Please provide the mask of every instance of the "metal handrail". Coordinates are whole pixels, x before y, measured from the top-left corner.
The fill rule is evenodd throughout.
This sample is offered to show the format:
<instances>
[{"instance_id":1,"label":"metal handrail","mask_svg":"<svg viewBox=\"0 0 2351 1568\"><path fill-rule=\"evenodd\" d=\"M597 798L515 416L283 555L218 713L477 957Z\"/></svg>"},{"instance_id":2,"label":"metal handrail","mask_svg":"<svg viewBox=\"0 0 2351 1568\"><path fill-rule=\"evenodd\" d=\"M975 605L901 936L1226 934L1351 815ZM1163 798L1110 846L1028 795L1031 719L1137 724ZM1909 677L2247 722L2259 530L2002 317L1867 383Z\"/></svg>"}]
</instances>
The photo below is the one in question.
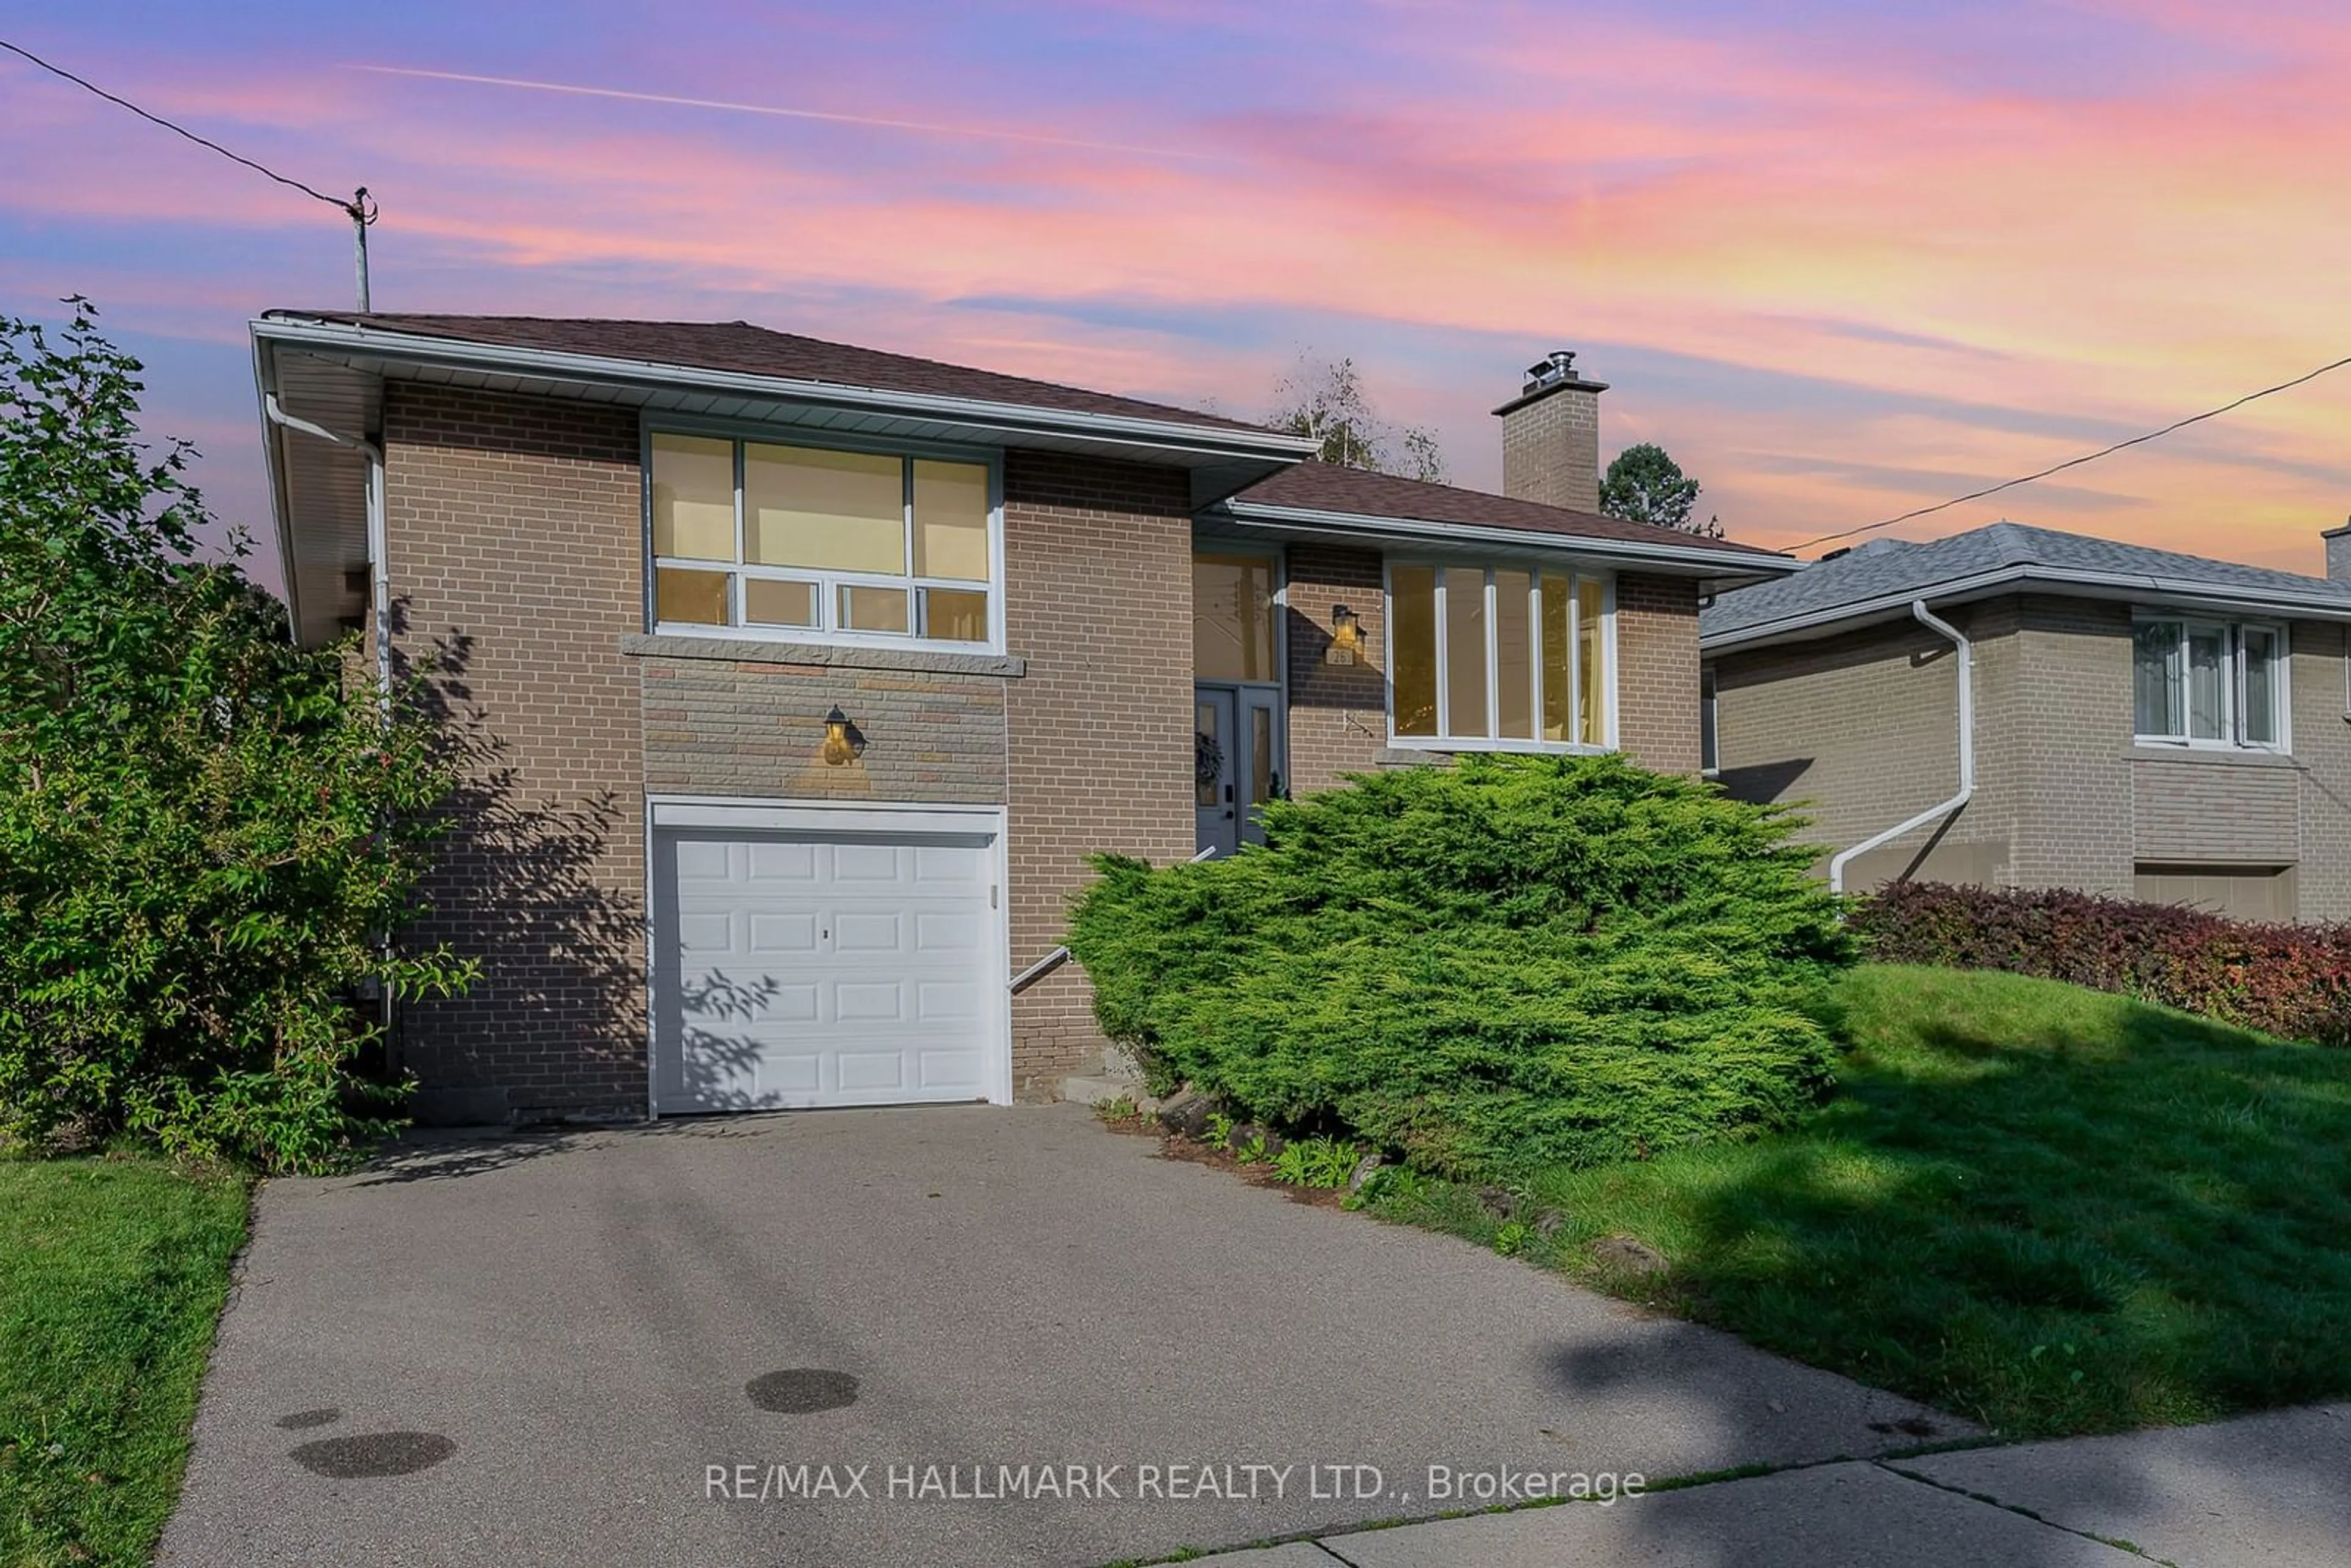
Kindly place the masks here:
<instances>
[{"instance_id":1,"label":"metal handrail","mask_svg":"<svg viewBox=\"0 0 2351 1568\"><path fill-rule=\"evenodd\" d=\"M1068 946L1060 946L1009 980L1008 990L1017 996L1072 956Z\"/></svg>"},{"instance_id":2,"label":"metal handrail","mask_svg":"<svg viewBox=\"0 0 2351 1568\"><path fill-rule=\"evenodd\" d=\"M1065 945L1056 947L1029 967L1012 977L1008 983L1008 991L1017 996L1072 957L1071 950ZM1217 855L1217 848L1212 845L1191 857L1190 863L1201 863Z\"/></svg>"}]
</instances>

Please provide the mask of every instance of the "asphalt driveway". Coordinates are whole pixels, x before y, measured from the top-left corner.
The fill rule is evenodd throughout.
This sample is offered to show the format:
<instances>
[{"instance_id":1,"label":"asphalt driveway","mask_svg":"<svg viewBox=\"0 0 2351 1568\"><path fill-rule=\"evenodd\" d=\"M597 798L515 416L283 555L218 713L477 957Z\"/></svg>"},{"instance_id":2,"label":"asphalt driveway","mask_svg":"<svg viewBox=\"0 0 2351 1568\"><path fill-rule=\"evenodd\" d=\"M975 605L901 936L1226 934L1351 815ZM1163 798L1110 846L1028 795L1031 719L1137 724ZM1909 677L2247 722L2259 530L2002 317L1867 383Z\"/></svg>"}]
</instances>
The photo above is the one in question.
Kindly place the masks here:
<instances>
[{"instance_id":1,"label":"asphalt driveway","mask_svg":"<svg viewBox=\"0 0 2351 1568\"><path fill-rule=\"evenodd\" d=\"M166 1565L710 1564L1097 1563L1460 1507L1430 1492L1428 1469L1655 1478L1879 1452L1966 1430L1942 1415L1596 1296L1453 1239L1289 1201L1099 1127L1078 1107L806 1113L588 1134L421 1144L363 1176L268 1183L206 1383L184 1495L158 1559Z\"/></svg>"}]
</instances>

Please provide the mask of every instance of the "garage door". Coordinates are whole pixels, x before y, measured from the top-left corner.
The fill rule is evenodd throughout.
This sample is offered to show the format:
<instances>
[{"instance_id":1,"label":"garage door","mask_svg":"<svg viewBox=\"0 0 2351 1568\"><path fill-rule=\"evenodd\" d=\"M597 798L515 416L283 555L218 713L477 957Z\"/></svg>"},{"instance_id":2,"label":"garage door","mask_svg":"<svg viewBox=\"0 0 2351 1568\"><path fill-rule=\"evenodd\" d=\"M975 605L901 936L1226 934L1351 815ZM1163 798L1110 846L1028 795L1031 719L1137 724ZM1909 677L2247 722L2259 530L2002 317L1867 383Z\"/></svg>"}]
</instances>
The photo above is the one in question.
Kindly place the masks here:
<instances>
[{"instance_id":1,"label":"garage door","mask_svg":"<svg viewBox=\"0 0 2351 1568\"><path fill-rule=\"evenodd\" d=\"M656 1104L662 1112L831 1106L996 1098L1005 981L997 929L993 837L979 833L750 831L705 828L662 831L656 837L656 929L663 941L655 977Z\"/></svg>"}]
</instances>

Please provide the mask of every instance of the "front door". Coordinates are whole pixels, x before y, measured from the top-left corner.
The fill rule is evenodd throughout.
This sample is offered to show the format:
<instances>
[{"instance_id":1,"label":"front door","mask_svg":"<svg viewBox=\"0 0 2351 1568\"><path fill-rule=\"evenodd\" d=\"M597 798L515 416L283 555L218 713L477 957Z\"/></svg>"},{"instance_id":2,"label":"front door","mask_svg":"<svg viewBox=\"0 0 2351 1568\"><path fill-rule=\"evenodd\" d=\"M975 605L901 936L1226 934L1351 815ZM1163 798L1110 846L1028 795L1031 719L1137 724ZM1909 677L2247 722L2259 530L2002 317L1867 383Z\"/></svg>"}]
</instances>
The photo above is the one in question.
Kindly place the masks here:
<instances>
[{"instance_id":1,"label":"front door","mask_svg":"<svg viewBox=\"0 0 2351 1568\"><path fill-rule=\"evenodd\" d=\"M1242 842L1264 842L1259 810L1266 801L1284 794L1280 689L1270 685L1201 683L1196 685L1196 766L1197 847L1222 856L1235 852Z\"/></svg>"}]
</instances>

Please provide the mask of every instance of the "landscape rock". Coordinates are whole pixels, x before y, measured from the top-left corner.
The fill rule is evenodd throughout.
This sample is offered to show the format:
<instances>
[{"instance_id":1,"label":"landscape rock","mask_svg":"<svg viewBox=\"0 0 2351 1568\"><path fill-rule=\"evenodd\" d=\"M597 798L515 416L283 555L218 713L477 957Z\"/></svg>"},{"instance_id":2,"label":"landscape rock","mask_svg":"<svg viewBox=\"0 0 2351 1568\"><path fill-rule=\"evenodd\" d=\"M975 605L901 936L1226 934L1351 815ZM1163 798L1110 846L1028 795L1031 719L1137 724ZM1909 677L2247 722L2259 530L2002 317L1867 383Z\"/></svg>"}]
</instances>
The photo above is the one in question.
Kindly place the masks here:
<instances>
[{"instance_id":1,"label":"landscape rock","mask_svg":"<svg viewBox=\"0 0 2351 1568\"><path fill-rule=\"evenodd\" d=\"M1479 1201L1487 1211L1498 1219L1507 1219L1516 1207L1516 1197L1508 1188L1499 1186L1489 1185L1479 1188Z\"/></svg>"},{"instance_id":2,"label":"landscape rock","mask_svg":"<svg viewBox=\"0 0 2351 1568\"><path fill-rule=\"evenodd\" d=\"M1670 1268L1668 1259L1638 1240L1627 1236L1611 1236L1594 1245L1592 1257L1596 1264L1621 1273L1649 1276Z\"/></svg>"},{"instance_id":3,"label":"landscape rock","mask_svg":"<svg viewBox=\"0 0 2351 1568\"><path fill-rule=\"evenodd\" d=\"M1534 1222L1533 1229L1538 1236L1547 1239L1555 1235L1565 1224L1566 1217L1563 1212L1556 1208L1545 1208Z\"/></svg>"},{"instance_id":4,"label":"landscape rock","mask_svg":"<svg viewBox=\"0 0 2351 1568\"><path fill-rule=\"evenodd\" d=\"M1167 1130L1184 1136L1197 1139L1205 1133L1209 1117L1216 1113L1216 1104L1213 1099L1187 1086L1179 1090L1160 1105L1158 1120Z\"/></svg>"},{"instance_id":5,"label":"landscape rock","mask_svg":"<svg viewBox=\"0 0 2351 1568\"><path fill-rule=\"evenodd\" d=\"M1270 1129L1256 1123L1239 1123L1232 1127L1227 1140L1227 1149L1237 1154L1247 1148L1253 1143L1260 1143L1263 1158L1270 1159L1286 1146L1286 1140Z\"/></svg>"},{"instance_id":6,"label":"landscape rock","mask_svg":"<svg viewBox=\"0 0 2351 1568\"><path fill-rule=\"evenodd\" d=\"M1347 1187L1350 1192L1359 1192L1375 1171L1382 1167L1384 1162L1378 1153L1365 1154L1356 1164L1347 1182Z\"/></svg>"}]
</instances>

